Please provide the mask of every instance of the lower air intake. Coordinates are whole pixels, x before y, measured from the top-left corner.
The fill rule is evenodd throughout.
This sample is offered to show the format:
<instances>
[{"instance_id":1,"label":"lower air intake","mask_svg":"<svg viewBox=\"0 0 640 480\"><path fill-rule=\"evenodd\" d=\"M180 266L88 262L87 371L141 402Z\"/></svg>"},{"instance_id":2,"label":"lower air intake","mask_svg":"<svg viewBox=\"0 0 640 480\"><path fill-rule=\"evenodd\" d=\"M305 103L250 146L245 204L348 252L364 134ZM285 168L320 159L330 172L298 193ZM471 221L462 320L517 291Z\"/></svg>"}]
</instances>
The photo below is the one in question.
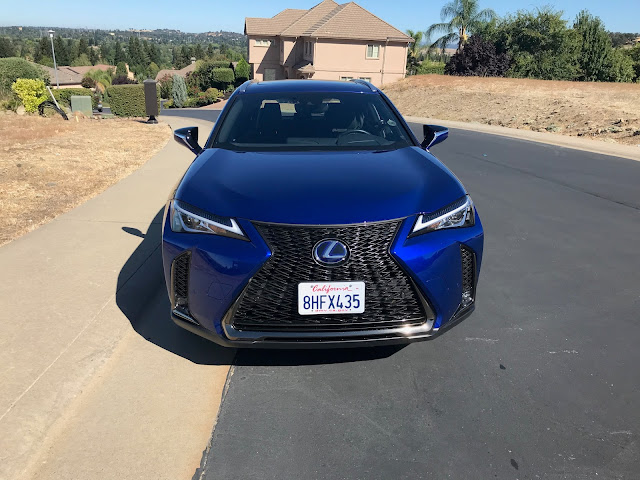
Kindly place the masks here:
<instances>
[{"instance_id":1,"label":"lower air intake","mask_svg":"<svg viewBox=\"0 0 640 480\"><path fill-rule=\"evenodd\" d=\"M172 266L172 279L173 301L173 307L186 313L188 312L189 273L190 269L191 253L187 251L177 256L174 260Z\"/></svg>"},{"instance_id":2,"label":"lower air intake","mask_svg":"<svg viewBox=\"0 0 640 480\"><path fill-rule=\"evenodd\" d=\"M462 296L460 308L464 308L472 304L475 298L475 256L472 250L464 246L461 246L462 281Z\"/></svg>"}]
</instances>

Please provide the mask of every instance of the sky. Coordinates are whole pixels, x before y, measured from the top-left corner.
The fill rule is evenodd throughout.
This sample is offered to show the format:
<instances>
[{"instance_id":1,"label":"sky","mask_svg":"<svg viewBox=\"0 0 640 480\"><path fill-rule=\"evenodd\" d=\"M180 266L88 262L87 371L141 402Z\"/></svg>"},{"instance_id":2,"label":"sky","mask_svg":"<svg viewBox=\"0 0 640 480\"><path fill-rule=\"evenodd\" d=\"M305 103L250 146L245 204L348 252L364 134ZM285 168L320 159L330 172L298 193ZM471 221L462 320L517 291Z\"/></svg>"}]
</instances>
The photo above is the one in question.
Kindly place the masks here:
<instances>
[{"instance_id":1,"label":"sky","mask_svg":"<svg viewBox=\"0 0 640 480\"><path fill-rule=\"evenodd\" d=\"M286 8L310 8L321 0L245 0L241 1L193 0L184 3L176 0L112 0L94 5L89 2L74 0L29 0L27 9L24 1L0 0L0 26L35 26L113 29L146 28L150 29L169 28L192 33L222 30L242 33L244 28L244 17L270 17ZM565 18L572 20L580 10L586 9L603 20L608 30L633 33L640 32L640 0L480 0L480 8L492 8L501 16L521 9L530 10L547 5L565 12ZM431 24L440 21L440 9L447 0L357 0L358 4L400 29L426 30ZM340 4L347 0L335 0Z\"/></svg>"}]
</instances>

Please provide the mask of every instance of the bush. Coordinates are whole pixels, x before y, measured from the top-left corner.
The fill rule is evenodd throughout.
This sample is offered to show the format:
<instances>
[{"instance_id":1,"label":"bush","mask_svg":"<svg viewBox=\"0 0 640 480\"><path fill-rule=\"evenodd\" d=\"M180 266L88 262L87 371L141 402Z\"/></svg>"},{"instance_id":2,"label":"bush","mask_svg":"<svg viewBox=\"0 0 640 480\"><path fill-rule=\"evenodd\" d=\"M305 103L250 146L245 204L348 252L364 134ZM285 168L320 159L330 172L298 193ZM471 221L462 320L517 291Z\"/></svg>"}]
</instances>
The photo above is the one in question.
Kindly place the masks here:
<instances>
[{"instance_id":1,"label":"bush","mask_svg":"<svg viewBox=\"0 0 640 480\"><path fill-rule=\"evenodd\" d=\"M230 60L217 60L213 61L205 62L212 66L212 68L231 68L232 64Z\"/></svg>"},{"instance_id":2,"label":"bush","mask_svg":"<svg viewBox=\"0 0 640 480\"><path fill-rule=\"evenodd\" d=\"M75 95L92 96L92 105L95 109L97 105L97 98L95 98L94 93L90 89L84 88L67 88L65 89L52 89L53 94L56 100L62 105L70 108L71 104L70 96Z\"/></svg>"},{"instance_id":3,"label":"bush","mask_svg":"<svg viewBox=\"0 0 640 480\"><path fill-rule=\"evenodd\" d=\"M209 101L209 103L213 103L217 101L221 96L222 95L220 91L218 89L214 88L210 88L206 90L205 95L206 97Z\"/></svg>"},{"instance_id":4,"label":"bush","mask_svg":"<svg viewBox=\"0 0 640 480\"><path fill-rule=\"evenodd\" d=\"M90 78L96 82L101 84L106 87L111 85L114 72L113 67L107 71L96 69L89 70L85 75L85 78Z\"/></svg>"},{"instance_id":5,"label":"bush","mask_svg":"<svg viewBox=\"0 0 640 480\"><path fill-rule=\"evenodd\" d=\"M183 106L185 101L187 100L187 91L185 82L183 78L179 75L173 75L172 97L174 106L179 108Z\"/></svg>"},{"instance_id":6,"label":"bush","mask_svg":"<svg viewBox=\"0 0 640 480\"><path fill-rule=\"evenodd\" d=\"M510 66L510 56L505 53L497 54L496 47L493 43L486 41L479 35L473 35L461 52L454 54L445 68L445 73L450 75L469 76L479 76L484 77L488 76L499 77L504 77Z\"/></svg>"},{"instance_id":7,"label":"bush","mask_svg":"<svg viewBox=\"0 0 640 480\"><path fill-rule=\"evenodd\" d=\"M441 75L445 73L445 62L433 62L426 60L417 66L416 74L439 74Z\"/></svg>"},{"instance_id":8,"label":"bush","mask_svg":"<svg viewBox=\"0 0 640 480\"><path fill-rule=\"evenodd\" d=\"M44 81L36 79L17 79L12 86L12 90L20 99L25 108L26 111L31 113L35 112L40 104L47 99L47 91Z\"/></svg>"},{"instance_id":9,"label":"bush","mask_svg":"<svg viewBox=\"0 0 640 480\"><path fill-rule=\"evenodd\" d=\"M86 76L82 79L81 83L82 87L90 89L91 88L95 88L97 82L90 77Z\"/></svg>"},{"instance_id":10,"label":"bush","mask_svg":"<svg viewBox=\"0 0 640 480\"><path fill-rule=\"evenodd\" d=\"M128 78L127 76L117 76L112 80L111 84L114 85L121 85L138 84L137 80Z\"/></svg>"},{"instance_id":11,"label":"bush","mask_svg":"<svg viewBox=\"0 0 640 480\"><path fill-rule=\"evenodd\" d=\"M235 71L235 85L239 85L243 83L249 79L250 75L250 69L249 65L243 57L237 64Z\"/></svg>"},{"instance_id":12,"label":"bush","mask_svg":"<svg viewBox=\"0 0 640 480\"><path fill-rule=\"evenodd\" d=\"M107 89L106 93L112 113L117 116L134 117L142 117L146 115L144 85L113 85ZM157 93L158 111L160 100L159 91L157 88Z\"/></svg>"},{"instance_id":13,"label":"bush","mask_svg":"<svg viewBox=\"0 0 640 480\"><path fill-rule=\"evenodd\" d=\"M128 76L128 73L126 65L124 62L119 62L116 67L116 76Z\"/></svg>"},{"instance_id":14,"label":"bush","mask_svg":"<svg viewBox=\"0 0 640 480\"><path fill-rule=\"evenodd\" d=\"M173 80L171 76L166 73L163 77L158 80L160 87L160 92L161 98L166 99L170 99L172 94Z\"/></svg>"},{"instance_id":15,"label":"bush","mask_svg":"<svg viewBox=\"0 0 640 480\"><path fill-rule=\"evenodd\" d=\"M207 87L214 87L222 90L226 90L227 86L234 84L235 76L233 70L230 68L214 68L212 71L212 83Z\"/></svg>"},{"instance_id":16,"label":"bush","mask_svg":"<svg viewBox=\"0 0 640 480\"><path fill-rule=\"evenodd\" d=\"M43 80L46 86L49 84L49 78L47 73L38 66L20 58L2 58L0 61L0 95L5 95L10 94L12 85L18 78L25 79L36 79Z\"/></svg>"}]
</instances>

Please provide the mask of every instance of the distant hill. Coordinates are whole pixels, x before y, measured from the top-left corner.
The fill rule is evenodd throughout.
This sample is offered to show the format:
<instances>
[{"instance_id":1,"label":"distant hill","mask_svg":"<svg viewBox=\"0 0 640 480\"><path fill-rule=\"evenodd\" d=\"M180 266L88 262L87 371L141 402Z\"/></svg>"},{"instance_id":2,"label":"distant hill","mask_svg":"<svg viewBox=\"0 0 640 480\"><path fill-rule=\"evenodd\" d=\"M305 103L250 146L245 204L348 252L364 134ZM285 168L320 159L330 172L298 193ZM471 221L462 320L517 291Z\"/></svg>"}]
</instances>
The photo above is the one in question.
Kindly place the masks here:
<instances>
[{"instance_id":1,"label":"distant hill","mask_svg":"<svg viewBox=\"0 0 640 480\"><path fill-rule=\"evenodd\" d=\"M45 26L9 26L0 28L0 36L8 37L14 39L34 39L47 35L48 30L54 30L56 35L68 39L93 38L93 44L98 44L105 40L114 40L127 41L133 34L141 39L160 44L207 43L213 43L217 44L224 43L230 46L246 46L246 38L243 34L234 32L220 31L192 33L169 29L156 29L152 30L146 29L111 30L99 29L69 28Z\"/></svg>"}]
</instances>

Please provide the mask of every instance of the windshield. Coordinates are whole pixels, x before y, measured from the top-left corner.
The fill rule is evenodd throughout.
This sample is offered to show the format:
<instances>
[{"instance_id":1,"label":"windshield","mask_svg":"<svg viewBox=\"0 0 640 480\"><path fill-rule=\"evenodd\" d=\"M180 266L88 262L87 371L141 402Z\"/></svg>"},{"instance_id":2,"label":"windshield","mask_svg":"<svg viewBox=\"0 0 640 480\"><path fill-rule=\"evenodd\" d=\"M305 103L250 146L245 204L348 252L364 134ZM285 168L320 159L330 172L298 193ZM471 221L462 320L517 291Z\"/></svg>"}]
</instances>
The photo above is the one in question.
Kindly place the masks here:
<instances>
[{"instance_id":1,"label":"windshield","mask_svg":"<svg viewBox=\"0 0 640 480\"><path fill-rule=\"evenodd\" d=\"M246 151L301 150L391 150L413 145L412 141L399 120L380 95L357 93L339 93L297 92L299 93L243 94L236 98L210 147Z\"/></svg>"}]
</instances>

